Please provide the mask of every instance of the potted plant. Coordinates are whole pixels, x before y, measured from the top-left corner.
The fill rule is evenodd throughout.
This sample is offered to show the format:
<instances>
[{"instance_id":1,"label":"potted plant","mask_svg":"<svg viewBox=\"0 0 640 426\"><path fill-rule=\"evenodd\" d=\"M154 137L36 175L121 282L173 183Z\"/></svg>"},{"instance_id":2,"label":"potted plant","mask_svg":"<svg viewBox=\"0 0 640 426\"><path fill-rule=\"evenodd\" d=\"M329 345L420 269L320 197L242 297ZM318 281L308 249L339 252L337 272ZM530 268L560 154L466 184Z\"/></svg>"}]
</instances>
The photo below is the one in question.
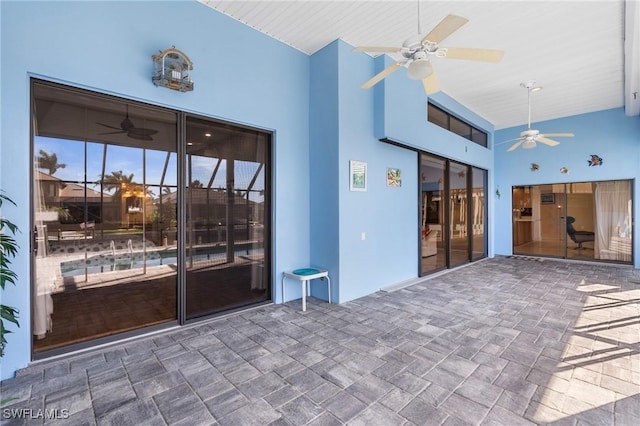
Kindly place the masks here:
<instances>
[{"instance_id":1,"label":"potted plant","mask_svg":"<svg viewBox=\"0 0 640 426\"><path fill-rule=\"evenodd\" d=\"M18 246L14 237L18 230L17 226L9 220L4 217L0 216L0 287L3 291L6 284L9 283L16 285L15 281L17 277L16 273L10 269L11 259L15 257L18 250ZM18 309L11 307L0 303L0 357L4 356L4 351L7 341L5 337L10 331L5 326L5 321L13 323L19 327L18 319ZM0 189L0 209L4 202L17 205L9 198Z\"/></svg>"}]
</instances>

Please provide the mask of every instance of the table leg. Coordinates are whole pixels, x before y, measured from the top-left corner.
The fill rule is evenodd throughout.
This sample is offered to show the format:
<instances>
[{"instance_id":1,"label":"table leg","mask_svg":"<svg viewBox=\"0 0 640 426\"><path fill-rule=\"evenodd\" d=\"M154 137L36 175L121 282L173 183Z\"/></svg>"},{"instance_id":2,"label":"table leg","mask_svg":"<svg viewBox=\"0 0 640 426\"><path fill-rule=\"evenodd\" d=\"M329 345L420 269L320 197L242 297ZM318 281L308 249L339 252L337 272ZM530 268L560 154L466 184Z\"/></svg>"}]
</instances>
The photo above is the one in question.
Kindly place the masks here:
<instances>
[{"instance_id":1,"label":"table leg","mask_svg":"<svg viewBox=\"0 0 640 426\"><path fill-rule=\"evenodd\" d=\"M282 296L283 304L286 303L285 290L285 280L286 276L284 275L283 274L282 281Z\"/></svg>"},{"instance_id":2,"label":"table leg","mask_svg":"<svg viewBox=\"0 0 640 426\"><path fill-rule=\"evenodd\" d=\"M305 311L306 311L306 287L307 281L302 281L302 310Z\"/></svg>"}]
</instances>

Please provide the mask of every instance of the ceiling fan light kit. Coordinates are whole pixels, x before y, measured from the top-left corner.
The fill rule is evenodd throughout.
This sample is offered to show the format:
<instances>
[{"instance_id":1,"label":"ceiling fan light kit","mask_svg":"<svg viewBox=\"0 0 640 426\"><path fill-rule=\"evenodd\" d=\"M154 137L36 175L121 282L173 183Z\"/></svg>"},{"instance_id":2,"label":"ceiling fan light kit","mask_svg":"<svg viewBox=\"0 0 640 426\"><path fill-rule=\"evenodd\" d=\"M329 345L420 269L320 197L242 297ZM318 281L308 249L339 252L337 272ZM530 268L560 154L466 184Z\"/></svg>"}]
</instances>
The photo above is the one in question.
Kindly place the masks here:
<instances>
[{"instance_id":1,"label":"ceiling fan light kit","mask_svg":"<svg viewBox=\"0 0 640 426\"><path fill-rule=\"evenodd\" d=\"M423 52L419 52L425 57L414 59L408 67L408 78L415 80L422 80L430 76L433 72L433 67L430 62L426 57L426 54Z\"/></svg>"}]
</instances>

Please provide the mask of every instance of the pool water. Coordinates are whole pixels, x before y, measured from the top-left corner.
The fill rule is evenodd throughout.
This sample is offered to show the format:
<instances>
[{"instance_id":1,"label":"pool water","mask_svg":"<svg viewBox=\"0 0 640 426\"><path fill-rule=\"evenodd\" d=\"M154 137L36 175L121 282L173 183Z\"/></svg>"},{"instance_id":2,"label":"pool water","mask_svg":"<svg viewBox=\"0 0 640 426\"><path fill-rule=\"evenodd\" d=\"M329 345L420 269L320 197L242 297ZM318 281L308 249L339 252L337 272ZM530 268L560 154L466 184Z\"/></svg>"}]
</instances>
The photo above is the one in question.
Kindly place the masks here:
<instances>
[{"instance_id":1,"label":"pool water","mask_svg":"<svg viewBox=\"0 0 640 426\"><path fill-rule=\"evenodd\" d=\"M166 265L177 265L177 251L174 247L169 249L148 251L145 258L144 252L105 254L101 254L82 259L64 262L61 262L60 267L62 277L68 277L81 275L85 275L85 266L87 274L92 274L133 269L142 268L146 265L148 267ZM218 247L205 247L196 249L192 249L193 255L187 258L190 260L193 259L194 262L207 261L223 261L226 257L226 247L220 246ZM263 248L251 248L248 247L236 250L235 256L252 255L259 255L263 254Z\"/></svg>"}]
</instances>

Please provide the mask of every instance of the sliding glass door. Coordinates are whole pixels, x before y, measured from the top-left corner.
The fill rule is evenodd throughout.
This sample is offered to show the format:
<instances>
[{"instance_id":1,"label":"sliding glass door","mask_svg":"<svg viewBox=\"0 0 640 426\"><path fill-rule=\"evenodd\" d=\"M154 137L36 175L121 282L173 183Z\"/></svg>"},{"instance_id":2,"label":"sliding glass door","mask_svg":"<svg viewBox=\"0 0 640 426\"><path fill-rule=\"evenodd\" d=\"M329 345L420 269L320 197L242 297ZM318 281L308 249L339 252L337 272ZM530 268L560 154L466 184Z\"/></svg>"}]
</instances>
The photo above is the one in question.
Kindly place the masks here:
<instances>
[{"instance_id":1,"label":"sliding glass door","mask_svg":"<svg viewBox=\"0 0 640 426\"><path fill-rule=\"evenodd\" d=\"M565 231L565 204L564 184L550 185L522 186L512 188L513 209L513 238L514 254L539 254L544 253L550 256L559 257L564 256L567 235Z\"/></svg>"},{"instance_id":2,"label":"sliding glass door","mask_svg":"<svg viewBox=\"0 0 640 426\"><path fill-rule=\"evenodd\" d=\"M32 206L34 248L32 292L34 357L47 356L146 331L269 300L271 296L270 273L270 133L197 117L185 113L36 80L32 84L33 137Z\"/></svg>"},{"instance_id":3,"label":"sliding glass door","mask_svg":"<svg viewBox=\"0 0 640 426\"><path fill-rule=\"evenodd\" d=\"M468 166L450 160L449 165L448 181L449 185L448 198L448 225L449 247L449 259L450 267L461 265L470 261L468 225L469 223L469 200L472 198L468 196Z\"/></svg>"},{"instance_id":4,"label":"sliding glass door","mask_svg":"<svg viewBox=\"0 0 640 426\"><path fill-rule=\"evenodd\" d=\"M632 180L595 182L593 186L594 202L594 255L596 259L628 263L633 263L633 232L632 225L634 221L632 216L633 208L632 196L633 190Z\"/></svg>"},{"instance_id":5,"label":"sliding glass door","mask_svg":"<svg viewBox=\"0 0 640 426\"><path fill-rule=\"evenodd\" d=\"M439 157L422 153L420 157L420 215L421 219L420 234L420 275L456 266L485 257L487 253L486 226L486 206L485 199L487 176L487 171Z\"/></svg>"},{"instance_id":6,"label":"sliding glass door","mask_svg":"<svg viewBox=\"0 0 640 426\"><path fill-rule=\"evenodd\" d=\"M264 259L268 259L269 244L265 237L269 233L267 181L268 135L263 132L231 126L206 119L187 117L186 134L187 138L186 235L186 317L190 319L271 299Z\"/></svg>"},{"instance_id":7,"label":"sliding glass door","mask_svg":"<svg viewBox=\"0 0 640 426\"><path fill-rule=\"evenodd\" d=\"M588 182L564 184L564 193L558 199L566 205L566 214L564 214L562 225L562 233L567 243L562 247L566 247L566 258L573 259L592 260L597 258L594 245L595 241L595 225L596 215L595 209L594 184Z\"/></svg>"},{"instance_id":8,"label":"sliding glass door","mask_svg":"<svg viewBox=\"0 0 640 426\"><path fill-rule=\"evenodd\" d=\"M446 224L445 219L445 202L446 198L445 183L446 160L436 157L422 154L420 158L421 191L420 196L421 207L420 248L421 259L420 270L421 275L443 269L447 267L446 247L444 233Z\"/></svg>"},{"instance_id":9,"label":"sliding glass door","mask_svg":"<svg viewBox=\"0 0 640 426\"><path fill-rule=\"evenodd\" d=\"M175 200L162 195L177 185L177 116L175 112L43 83L33 83L33 153L33 213L36 248L33 272L33 348L36 353L150 326L177 321L176 299L177 287L175 235Z\"/></svg>"},{"instance_id":10,"label":"sliding glass door","mask_svg":"<svg viewBox=\"0 0 640 426\"><path fill-rule=\"evenodd\" d=\"M472 218L470 219L472 240L472 260L477 260L487 256L488 246L486 235L486 221L485 221L487 210L485 194L487 185L487 171L478 168L472 167L472 175L471 186L472 190L471 199L471 210Z\"/></svg>"},{"instance_id":11,"label":"sliding glass door","mask_svg":"<svg viewBox=\"0 0 640 426\"><path fill-rule=\"evenodd\" d=\"M632 182L628 180L616 181L582 182L513 187L513 253L523 255L537 255L582 260L613 261L623 263L632 263Z\"/></svg>"}]
</instances>

